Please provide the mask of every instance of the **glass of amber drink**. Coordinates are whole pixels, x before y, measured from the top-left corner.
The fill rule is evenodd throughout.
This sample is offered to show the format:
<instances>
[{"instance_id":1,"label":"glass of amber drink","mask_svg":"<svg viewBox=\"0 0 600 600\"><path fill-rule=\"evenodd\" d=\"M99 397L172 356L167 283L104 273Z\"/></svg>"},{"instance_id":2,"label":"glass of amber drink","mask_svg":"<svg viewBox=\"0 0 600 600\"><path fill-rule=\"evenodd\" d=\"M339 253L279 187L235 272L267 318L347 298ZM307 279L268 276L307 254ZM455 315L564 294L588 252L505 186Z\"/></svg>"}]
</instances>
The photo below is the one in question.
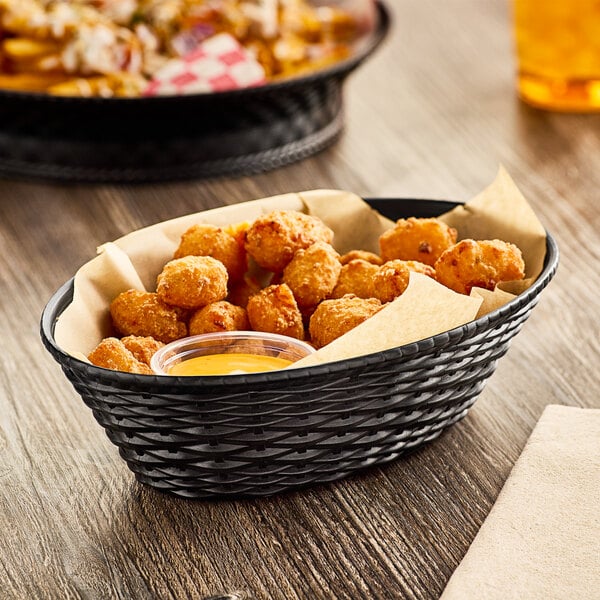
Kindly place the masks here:
<instances>
[{"instance_id":1,"label":"glass of amber drink","mask_svg":"<svg viewBox=\"0 0 600 600\"><path fill-rule=\"evenodd\" d=\"M518 92L523 100L535 106L548 109L579 112L586 111L600 111L600 0L513 0L516 44L518 63Z\"/></svg>"}]
</instances>

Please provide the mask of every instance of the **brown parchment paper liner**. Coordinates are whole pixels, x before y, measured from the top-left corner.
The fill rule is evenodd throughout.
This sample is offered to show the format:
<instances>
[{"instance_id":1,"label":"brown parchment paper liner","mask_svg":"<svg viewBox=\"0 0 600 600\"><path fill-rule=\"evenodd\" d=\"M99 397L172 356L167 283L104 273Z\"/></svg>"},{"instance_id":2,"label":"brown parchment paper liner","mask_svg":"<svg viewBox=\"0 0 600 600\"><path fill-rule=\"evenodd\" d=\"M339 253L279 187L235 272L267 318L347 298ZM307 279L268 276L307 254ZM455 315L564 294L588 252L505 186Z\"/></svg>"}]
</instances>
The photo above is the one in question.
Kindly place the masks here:
<instances>
[{"instance_id":1,"label":"brown parchment paper liner","mask_svg":"<svg viewBox=\"0 0 600 600\"><path fill-rule=\"evenodd\" d=\"M336 190L314 190L305 192L285 194L188 215L138 230L100 247L98 255L80 268L75 277L73 301L60 316L55 327L55 341L66 352L83 360L103 338L112 334L108 309L110 302L120 293L129 289L154 291L157 277L166 262L171 259L183 232L195 223L208 223L220 226L249 221L273 210L299 210L321 218L335 232L334 245L340 254L356 248L378 252L378 237L394 223L372 209L361 199L352 193ZM406 293L359 327L360 343L355 340L357 335L350 332L336 341L337 358L330 349L323 360L323 349L311 356L313 361L330 361L382 350L425 338L468 322L481 314L481 307L491 310L513 298L512 294L500 291L479 293L475 289L470 297L457 294L427 277L412 277ZM472 237L476 234L479 239L502 239L515 243L522 249L528 270L528 287L541 270L545 251L545 232L535 215L506 172L502 168L496 181L469 204L443 215L443 219L459 230L459 238ZM501 217L504 213L511 226L507 228ZM390 317L397 326L390 327Z\"/></svg>"},{"instance_id":2,"label":"brown parchment paper liner","mask_svg":"<svg viewBox=\"0 0 600 600\"><path fill-rule=\"evenodd\" d=\"M447 331L474 319L482 302L481 298L461 295L441 285L429 277L418 273L411 273L408 287L401 296L391 302L369 319L314 353L294 363L290 368L296 368L340 360L389 349Z\"/></svg>"},{"instance_id":3,"label":"brown parchment paper liner","mask_svg":"<svg viewBox=\"0 0 600 600\"><path fill-rule=\"evenodd\" d=\"M525 280L499 284L500 289L513 294L518 294L529 288L542 271L546 247L546 232L532 209L505 169L501 166L494 182L468 203L440 216L440 220L457 229L460 239L470 238L475 240L498 239L515 244L522 252L526 267Z\"/></svg>"}]
</instances>

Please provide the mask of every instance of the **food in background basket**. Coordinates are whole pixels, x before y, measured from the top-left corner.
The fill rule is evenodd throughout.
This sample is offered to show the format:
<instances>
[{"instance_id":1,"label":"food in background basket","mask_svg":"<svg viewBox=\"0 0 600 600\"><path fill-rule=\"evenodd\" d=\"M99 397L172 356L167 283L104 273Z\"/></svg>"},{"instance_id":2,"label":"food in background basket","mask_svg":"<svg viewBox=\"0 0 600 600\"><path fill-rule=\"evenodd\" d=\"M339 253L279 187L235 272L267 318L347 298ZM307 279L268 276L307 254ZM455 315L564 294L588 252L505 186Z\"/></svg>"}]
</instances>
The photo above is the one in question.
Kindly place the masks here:
<instances>
[{"instance_id":1,"label":"food in background basket","mask_svg":"<svg viewBox=\"0 0 600 600\"><path fill-rule=\"evenodd\" d=\"M219 227L208 224L194 224L182 234L172 260L166 263L157 278L156 293L130 290L121 294L112 302L110 310L115 330L122 335L149 336L144 338L125 338L116 345L114 337L90 354L90 360L99 365L138 373L146 371L136 363L148 364L151 356L161 344L190 335L252 329L259 332L273 333L308 341L318 348L325 346L376 314L383 306L401 296L408 287L411 272L422 274L460 293L468 294L474 286L493 290L497 282L523 279L524 265L519 248L507 242L463 240L455 244L457 231L437 219L402 219L380 237L383 257L363 250L353 250L340 257L332 245L333 232L320 219L295 211L272 211L249 223ZM417 254L430 261L439 254L434 266L411 259L396 258L383 262L384 257L398 254L405 257Z\"/></svg>"},{"instance_id":2,"label":"food in background basket","mask_svg":"<svg viewBox=\"0 0 600 600\"><path fill-rule=\"evenodd\" d=\"M373 26L374 7L371 1L358 2L358 7L345 8L336 3L315 5L305 0L113 0L0 0L0 86L6 89L75 96L139 96L143 94L179 94L216 91L239 88L326 67L349 56L360 37Z\"/></svg>"}]
</instances>

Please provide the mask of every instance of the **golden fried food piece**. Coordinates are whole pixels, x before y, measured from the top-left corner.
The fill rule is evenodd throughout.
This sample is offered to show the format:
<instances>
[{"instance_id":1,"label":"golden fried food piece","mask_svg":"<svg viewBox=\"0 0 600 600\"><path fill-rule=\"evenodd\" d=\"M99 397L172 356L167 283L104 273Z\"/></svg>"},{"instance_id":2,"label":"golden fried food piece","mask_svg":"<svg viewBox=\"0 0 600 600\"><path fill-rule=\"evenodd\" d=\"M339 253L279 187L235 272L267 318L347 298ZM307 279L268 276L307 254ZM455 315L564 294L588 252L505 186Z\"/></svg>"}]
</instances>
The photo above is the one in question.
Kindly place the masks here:
<instances>
[{"instance_id":1,"label":"golden fried food piece","mask_svg":"<svg viewBox=\"0 0 600 600\"><path fill-rule=\"evenodd\" d=\"M88 97L96 96L111 97L136 97L140 95L142 91L146 86L146 80L140 75L125 73L113 73L107 76L70 78L65 81L49 86L46 91L50 94L58 96L65 96Z\"/></svg>"},{"instance_id":2,"label":"golden fried food piece","mask_svg":"<svg viewBox=\"0 0 600 600\"><path fill-rule=\"evenodd\" d=\"M382 308L381 302L376 298L364 299L350 294L341 298L326 300L320 303L310 319L309 330L311 341L316 348L321 348L349 331L375 314Z\"/></svg>"},{"instance_id":3,"label":"golden fried food piece","mask_svg":"<svg viewBox=\"0 0 600 600\"><path fill-rule=\"evenodd\" d=\"M257 280L246 273L241 281L235 282L230 286L227 300L231 303L245 308L250 297L260 291L261 286Z\"/></svg>"},{"instance_id":4,"label":"golden fried food piece","mask_svg":"<svg viewBox=\"0 0 600 600\"><path fill-rule=\"evenodd\" d=\"M241 280L247 268L247 259L243 244L238 241L235 236L220 228L213 225L201 224L192 226L182 235L180 243L174 254L175 259L191 255L200 256L210 256L222 262L227 270L230 282Z\"/></svg>"},{"instance_id":5,"label":"golden fried food piece","mask_svg":"<svg viewBox=\"0 0 600 600\"><path fill-rule=\"evenodd\" d=\"M242 330L249 330L249 323L246 311L244 308L232 304L226 301L219 301L210 304L196 311L192 316L189 323L189 331L190 335L197 335L207 333Z\"/></svg>"},{"instance_id":6,"label":"golden fried food piece","mask_svg":"<svg viewBox=\"0 0 600 600\"><path fill-rule=\"evenodd\" d=\"M21 73L9 74L2 72L0 74L0 89L34 92L45 92L53 85L59 84L68 79L68 75L57 73Z\"/></svg>"},{"instance_id":7,"label":"golden fried food piece","mask_svg":"<svg viewBox=\"0 0 600 600\"><path fill-rule=\"evenodd\" d=\"M374 276L373 282L374 286L374 296L383 303L390 302L403 293L407 288L411 271L421 273L430 277L435 278L435 269L428 265L415 261L392 260L387 262L382 265Z\"/></svg>"},{"instance_id":8,"label":"golden fried food piece","mask_svg":"<svg viewBox=\"0 0 600 600\"><path fill-rule=\"evenodd\" d=\"M330 296L332 298L340 298L347 294L352 294L360 298L370 298L375 297L374 288L374 277L380 268L374 264L361 259L356 259L351 261L342 267L337 283Z\"/></svg>"},{"instance_id":9,"label":"golden fried food piece","mask_svg":"<svg viewBox=\"0 0 600 600\"><path fill-rule=\"evenodd\" d=\"M285 335L299 339L304 339L304 328L301 314L293 294L288 285L284 283L280 285L272 285L264 289L249 299L247 307L248 319L253 330Z\"/></svg>"},{"instance_id":10,"label":"golden fried food piece","mask_svg":"<svg viewBox=\"0 0 600 600\"><path fill-rule=\"evenodd\" d=\"M499 240L491 240L477 241L466 238L444 252L435 263L436 277L439 282L459 293L469 294L473 286L493 290L498 282L518 280L523 279L525 266L520 249L513 244Z\"/></svg>"},{"instance_id":11,"label":"golden fried food piece","mask_svg":"<svg viewBox=\"0 0 600 600\"><path fill-rule=\"evenodd\" d=\"M187 326L183 318L182 312L176 308L164 304L155 293L144 292L135 290L129 290L118 295L110 305L110 312L115 329L122 335L148 336L165 343L187 336Z\"/></svg>"},{"instance_id":12,"label":"golden fried food piece","mask_svg":"<svg viewBox=\"0 0 600 600\"><path fill-rule=\"evenodd\" d=\"M159 298L167 304L188 309L200 308L214 302L224 299L227 295L228 274L224 265L216 259L208 256L185 256L185 257L172 260L166 264L157 278L157 293Z\"/></svg>"},{"instance_id":13,"label":"golden fried food piece","mask_svg":"<svg viewBox=\"0 0 600 600\"><path fill-rule=\"evenodd\" d=\"M125 348L130 351L137 360L150 366L150 361L155 352L164 346L163 342L158 341L151 337L129 336L121 338L121 341Z\"/></svg>"},{"instance_id":14,"label":"golden fried food piece","mask_svg":"<svg viewBox=\"0 0 600 600\"><path fill-rule=\"evenodd\" d=\"M274 211L255 220L246 233L245 249L261 267L274 272L281 272L290 261L298 250L307 248L314 243L320 241L331 244L333 233L320 219L295 211Z\"/></svg>"},{"instance_id":15,"label":"golden fried food piece","mask_svg":"<svg viewBox=\"0 0 600 600\"><path fill-rule=\"evenodd\" d=\"M394 228L387 231L380 236L379 240L381 256L384 262L395 259L408 260L415 260L433 266L438 257L449 247L456 243L457 233L455 229L450 227L436 218L412 218L398 220Z\"/></svg>"},{"instance_id":16,"label":"golden fried food piece","mask_svg":"<svg viewBox=\"0 0 600 600\"><path fill-rule=\"evenodd\" d=\"M140 374L154 374L147 364L136 359L132 352L128 350L121 341L114 337L110 337L102 340L98 346L89 354L88 358L92 364L105 368L114 370Z\"/></svg>"},{"instance_id":17,"label":"golden fried food piece","mask_svg":"<svg viewBox=\"0 0 600 600\"><path fill-rule=\"evenodd\" d=\"M353 250L341 256L339 260L342 265L347 264L353 260L362 260L379 266L383 264L383 261L381 257L374 253L362 250Z\"/></svg>"},{"instance_id":18,"label":"golden fried food piece","mask_svg":"<svg viewBox=\"0 0 600 600\"><path fill-rule=\"evenodd\" d=\"M321 301L329 296L336 284L342 267L338 254L331 245L323 242L317 242L307 248L296 252L293 258L283 271L283 280L291 289L297 302L300 307L317 305Z\"/></svg>"}]
</instances>

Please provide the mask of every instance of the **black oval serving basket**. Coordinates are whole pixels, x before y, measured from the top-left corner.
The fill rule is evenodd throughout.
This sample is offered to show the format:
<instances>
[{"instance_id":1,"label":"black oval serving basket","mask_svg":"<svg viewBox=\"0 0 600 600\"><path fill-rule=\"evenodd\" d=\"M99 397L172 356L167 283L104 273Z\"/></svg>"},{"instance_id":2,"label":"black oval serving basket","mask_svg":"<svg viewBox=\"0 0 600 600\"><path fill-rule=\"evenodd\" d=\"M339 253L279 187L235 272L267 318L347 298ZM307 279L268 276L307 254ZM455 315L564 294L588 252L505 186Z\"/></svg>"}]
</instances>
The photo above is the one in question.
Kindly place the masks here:
<instances>
[{"instance_id":1,"label":"black oval serving basket","mask_svg":"<svg viewBox=\"0 0 600 600\"><path fill-rule=\"evenodd\" d=\"M0 91L0 175L36 177L61 180L117 182L142 182L253 173L273 169L306 157L324 148L336 139L343 126L342 88L346 77L370 55L385 37L390 25L390 17L385 5L378 1L376 27L358 46L353 56L330 67L307 75L251 88L218 93L146 98L78 98Z\"/></svg>"},{"instance_id":2,"label":"black oval serving basket","mask_svg":"<svg viewBox=\"0 0 600 600\"><path fill-rule=\"evenodd\" d=\"M294 370L222 377L170 377L135 375L103 369L73 358L58 347L53 337L55 321L73 298L73 278L67 282L53 295L42 314L41 333L43 342L94 415L139 481L181 497L196 498L270 495L305 485L336 480L367 467L395 460L404 453L439 436L442 431L464 417L537 302L541 292L553 277L558 264L558 247L549 233L544 269L534 284L510 303L473 322L416 343L352 359ZM427 200L372 199L368 202L388 218L436 216L454 207L457 203Z\"/></svg>"}]
</instances>

